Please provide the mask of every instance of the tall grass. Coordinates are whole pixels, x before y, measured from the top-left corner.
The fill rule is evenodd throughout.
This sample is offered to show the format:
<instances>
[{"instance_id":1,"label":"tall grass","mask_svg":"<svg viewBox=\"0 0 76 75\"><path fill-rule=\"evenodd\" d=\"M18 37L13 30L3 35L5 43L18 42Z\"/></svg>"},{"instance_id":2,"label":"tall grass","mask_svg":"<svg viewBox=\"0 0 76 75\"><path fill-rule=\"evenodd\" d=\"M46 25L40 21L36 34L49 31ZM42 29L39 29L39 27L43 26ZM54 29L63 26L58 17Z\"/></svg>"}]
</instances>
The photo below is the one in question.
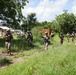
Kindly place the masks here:
<instances>
[{"instance_id":1,"label":"tall grass","mask_svg":"<svg viewBox=\"0 0 76 75\"><path fill-rule=\"evenodd\" d=\"M29 46L28 45L27 39L25 38L15 38L12 40L11 47L12 52L13 51L17 51L28 50ZM4 51L4 53L6 49L5 46L5 42L4 38L0 38L0 51Z\"/></svg>"},{"instance_id":2,"label":"tall grass","mask_svg":"<svg viewBox=\"0 0 76 75\"><path fill-rule=\"evenodd\" d=\"M17 63L16 64L12 64L13 65L7 66L4 68L3 69L0 69L0 75L76 75L76 46L74 45L74 43L71 42L69 43L66 41L66 38L64 39L64 42L63 45L61 45L59 44L59 38L58 35L55 35L55 37L53 38L53 40L50 39L50 41L54 44L51 44L51 45L50 44L48 50L46 51L44 50L44 45L40 43L40 41L37 40L40 39L41 41L44 41L42 39L40 39L41 36L43 36L39 34L39 33L35 30L35 32L33 34L34 35L34 39L36 40L34 42L37 45L39 46L27 51L26 47L24 47L25 46L25 43L23 43L24 41L22 41L18 39L18 40L14 40L14 42L13 42L16 46L13 47L13 48L17 48L17 51L18 49L23 49L26 50L26 51L23 52L22 54L23 54L24 57L23 57L24 61L23 62ZM21 45L18 45L22 43L23 45L22 46ZM34 34L36 34L36 36ZM37 37L37 35L39 36ZM38 42L36 43L36 41ZM38 34L35 33L38 33ZM21 54L19 55L20 56ZM36 37L37 37L37 38ZM18 40L19 40L19 41ZM19 46L20 46L20 47ZM23 46L23 47L22 46ZM53 47L54 46L54 47ZM19 48L18 47L19 47Z\"/></svg>"},{"instance_id":3,"label":"tall grass","mask_svg":"<svg viewBox=\"0 0 76 75\"><path fill-rule=\"evenodd\" d=\"M75 47L76 48L74 44L72 43L68 44L70 43L63 42L65 43L62 45L55 46L53 49L51 45L49 46L49 50L45 51L39 51L35 49L33 49L30 51L28 51L29 56L28 57L25 51L25 53L24 62L23 62L16 64L11 65L4 68L5 69L0 70L0 75L76 75L76 51Z\"/></svg>"}]
</instances>

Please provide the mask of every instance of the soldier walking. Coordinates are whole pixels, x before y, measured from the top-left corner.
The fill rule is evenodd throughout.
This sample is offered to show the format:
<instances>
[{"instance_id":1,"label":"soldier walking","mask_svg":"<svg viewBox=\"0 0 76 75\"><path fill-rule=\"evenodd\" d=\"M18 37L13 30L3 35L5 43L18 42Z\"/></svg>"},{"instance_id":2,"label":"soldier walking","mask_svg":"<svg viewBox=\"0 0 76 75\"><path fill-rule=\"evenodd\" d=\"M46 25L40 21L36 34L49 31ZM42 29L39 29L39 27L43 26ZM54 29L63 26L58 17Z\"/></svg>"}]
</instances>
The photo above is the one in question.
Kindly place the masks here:
<instances>
[{"instance_id":1,"label":"soldier walking","mask_svg":"<svg viewBox=\"0 0 76 75\"><path fill-rule=\"evenodd\" d=\"M33 36L31 32L29 30L27 33L27 37L28 45L32 47L33 46L32 42L33 40Z\"/></svg>"},{"instance_id":2,"label":"soldier walking","mask_svg":"<svg viewBox=\"0 0 76 75\"><path fill-rule=\"evenodd\" d=\"M73 31L71 35L72 39L72 42L74 42L75 34Z\"/></svg>"},{"instance_id":3,"label":"soldier walking","mask_svg":"<svg viewBox=\"0 0 76 75\"><path fill-rule=\"evenodd\" d=\"M60 39L60 44L63 44L63 39L64 37L62 32L61 31L59 35Z\"/></svg>"},{"instance_id":4,"label":"soldier walking","mask_svg":"<svg viewBox=\"0 0 76 75\"><path fill-rule=\"evenodd\" d=\"M5 35L4 37L5 39L5 46L7 51L7 55L11 55L11 44L13 37L10 31L11 30L8 30Z\"/></svg>"}]
</instances>

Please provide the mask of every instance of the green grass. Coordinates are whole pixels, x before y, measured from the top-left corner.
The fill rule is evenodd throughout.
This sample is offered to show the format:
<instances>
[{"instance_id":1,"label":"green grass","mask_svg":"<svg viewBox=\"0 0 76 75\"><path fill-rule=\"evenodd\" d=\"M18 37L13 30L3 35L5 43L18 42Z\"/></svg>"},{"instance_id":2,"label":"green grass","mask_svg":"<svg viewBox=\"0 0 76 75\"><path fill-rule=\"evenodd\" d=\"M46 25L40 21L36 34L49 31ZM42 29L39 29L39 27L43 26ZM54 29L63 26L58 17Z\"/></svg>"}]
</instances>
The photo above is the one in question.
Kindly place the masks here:
<instances>
[{"instance_id":1,"label":"green grass","mask_svg":"<svg viewBox=\"0 0 76 75\"><path fill-rule=\"evenodd\" d=\"M11 63L11 60L6 58L0 58L0 67L5 66Z\"/></svg>"},{"instance_id":2,"label":"green grass","mask_svg":"<svg viewBox=\"0 0 76 75\"><path fill-rule=\"evenodd\" d=\"M76 49L75 49L76 47L72 44L67 44L69 45L64 44L64 45L56 47L54 47L54 49L50 46L48 51L41 51L41 53L38 49L38 51L34 50L24 52L25 57L24 58L24 62L23 62L16 64L11 65L4 68L5 69L0 70L0 75L76 75Z\"/></svg>"},{"instance_id":3,"label":"green grass","mask_svg":"<svg viewBox=\"0 0 76 75\"><path fill-rule=\"evenodd\" d=\"M54 41L49 40L53 43L53 45L49 45L49 49L46 51L45 52L44 47L43 45L39 45L39 46L34 48L30 50L27 50L20 52L16 55L13 57L21 57L25 60L23 62L15 63L17 64L12 64L8 66L4 67L6 68L0 69L0 75L76 75L76 45L75 47L74 43L71 42L69 43L68 44L65 37L65 41L63 45L60 45L59 43L59 39L57 35L56 35L54 39Z\"/></svg>"}]
</instances>

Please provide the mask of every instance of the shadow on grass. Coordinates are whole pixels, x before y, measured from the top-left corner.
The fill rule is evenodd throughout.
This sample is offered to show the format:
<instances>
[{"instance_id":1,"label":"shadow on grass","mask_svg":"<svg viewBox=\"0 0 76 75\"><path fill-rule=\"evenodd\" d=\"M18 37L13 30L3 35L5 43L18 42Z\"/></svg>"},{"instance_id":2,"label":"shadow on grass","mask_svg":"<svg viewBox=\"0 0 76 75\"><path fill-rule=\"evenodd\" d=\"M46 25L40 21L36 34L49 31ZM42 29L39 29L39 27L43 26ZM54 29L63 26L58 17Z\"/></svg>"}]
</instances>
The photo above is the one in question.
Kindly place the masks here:
<instances>
[{"instance_id":1,"label":"shadow on grass","mask_svg":"<svg viewBox=\"0 0 76 75\"><path fill-rule=\"evenodd\" d=\"M10 60L7 58L4 58L0 59L0 68L6 66L10 65L11 64L12 64L11 60Z\"/></svg>"}]
</instances>

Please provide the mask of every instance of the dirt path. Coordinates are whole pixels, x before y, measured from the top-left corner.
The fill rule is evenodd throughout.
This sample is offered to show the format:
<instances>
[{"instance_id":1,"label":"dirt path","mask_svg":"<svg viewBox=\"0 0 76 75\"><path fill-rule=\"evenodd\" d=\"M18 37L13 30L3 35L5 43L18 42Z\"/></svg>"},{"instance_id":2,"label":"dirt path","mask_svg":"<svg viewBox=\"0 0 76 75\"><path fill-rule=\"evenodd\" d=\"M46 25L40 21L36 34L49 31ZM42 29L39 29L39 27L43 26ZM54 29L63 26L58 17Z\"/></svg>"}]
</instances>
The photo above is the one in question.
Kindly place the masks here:
<instances>
[{"instance_id":1,"label":"dirt path","mask_svg":"<svg viewBox=\"0 0 76 75\"><path fill-rule=\"evenodd\" d=\"M23 62L23 57L19 57L17 58L13 57L18 53L12 53L12 55L10 56L6 55L6 53L4 53L0 52L0 59L6 58L9 59L10 57L11 61L12 65L13 64L21 62ZM8 65L3 65L5 66L1 66L0 69L5 67L6 66ZM10 64L9 63L9 65L10 65Z\"/></svg>"}]
</instances>

